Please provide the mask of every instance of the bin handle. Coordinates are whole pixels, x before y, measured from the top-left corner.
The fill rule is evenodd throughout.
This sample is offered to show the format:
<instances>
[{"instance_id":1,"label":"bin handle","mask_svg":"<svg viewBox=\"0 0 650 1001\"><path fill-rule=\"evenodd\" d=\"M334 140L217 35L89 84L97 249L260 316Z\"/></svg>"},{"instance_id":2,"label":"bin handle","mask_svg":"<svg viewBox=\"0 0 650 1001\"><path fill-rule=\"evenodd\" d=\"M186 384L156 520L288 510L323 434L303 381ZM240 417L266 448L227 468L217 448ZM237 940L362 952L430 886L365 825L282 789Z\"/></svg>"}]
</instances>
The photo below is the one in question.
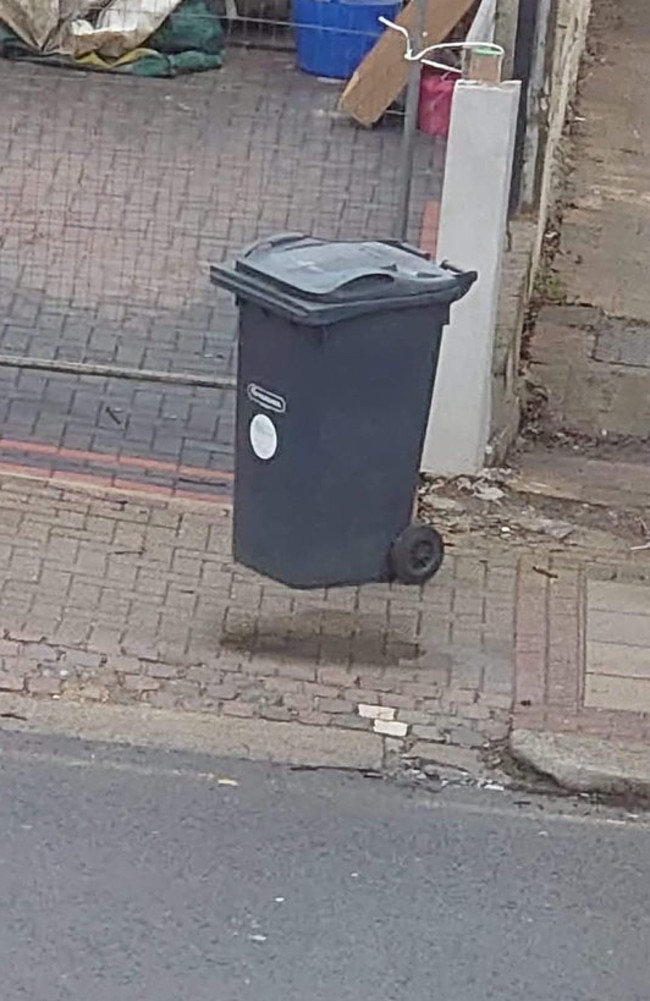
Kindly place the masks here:
<instances>
[{"instance_id":1,"label":"bin handle","mask_svg":"<svg viewBox=\"0 0 650 1001\"><path fill-rule=\"evenodd\" d=\"M443 269L451 272L457 275L463 275L469 273L454 265L445 259L439 262L439 266Z\"/></svg>"},{"instance_id":2,"label":"bin handle","mask_svg":"<svg viewBox=\"0 0 650 1001\"><path fill-rule=\"evenodd\" d=\"M479 276L478 271L467 271L455 266L446 260L440 262L439 266L443 269L450 272L458 277L464 287L464 293L465 295L477 280Z\"/></svg>"},{"instance_id":3,"label":"bin handle","mask_svg":"<svg viewBox=\"0 0 650 1001\"><path fill-rule=\"evenodd\" d=\"M297 232L288 232L269 237L263 237L255 241L244 249L243 256L246 257L258 249L264 247L272 248L287 243L293 242L299 239L305 239L305 234Z\"/></svg>"},{"instance_id":4,"label":"bin handle","mask_svg":"<svg viewBox=\"0 0 650 1001\"><path fill-rule=\"evenodd\" d=\"M381 239L382 244L404 250L424 260L430 260L430 254L415 246L407 242L393 238Z\"/></svg>"}]
</instances>

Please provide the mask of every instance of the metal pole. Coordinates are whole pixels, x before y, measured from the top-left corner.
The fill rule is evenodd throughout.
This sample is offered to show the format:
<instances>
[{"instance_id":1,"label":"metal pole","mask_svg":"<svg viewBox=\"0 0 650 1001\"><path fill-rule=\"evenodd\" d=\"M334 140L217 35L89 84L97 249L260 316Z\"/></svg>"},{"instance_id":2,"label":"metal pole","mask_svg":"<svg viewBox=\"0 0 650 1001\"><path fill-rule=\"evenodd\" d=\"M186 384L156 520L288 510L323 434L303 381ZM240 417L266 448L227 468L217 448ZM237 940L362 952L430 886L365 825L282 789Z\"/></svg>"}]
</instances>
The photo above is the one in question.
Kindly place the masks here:
<instances>
[{"instance_id":1,"label":"metal pole","mask_svg":"<svg viewBox=\"0 0 650 1001\"><path fill-rule=\"evenodd\" d=\"M511 80L513 76L513 64L516 41L520 0L497 0L495 31L495 41L503 47L505 52L503 70L503 80Z\"/></svg>"},{"instance_id":2,"label":"metal pole","mask_svg":"<svg viewBox=\"0 0 650 1001\"><path fill-rule=\"evenodd\" d=\"M168 384L217 389L235 390L237 383L234 376L216 376L137 369L130 369L112 365L88 363L6 355L0 355L0 368L4 367L44 372L52 374L86 376Z\"/></svg>"},{"instance_id":3,"label":"metal pole","mask_svg":"<svg viewBox=\"0 0 650 1001\"><path fill-rule=\"evenodd\" d=\"M537 19L536 39L528 98L528 112L529 134L523 168L520 201L520 211L527 211L536 208L539 204L548 130L548 118L552 80L552 69L555 52L555 40L557 28L558 5L557 0L540 0Z\"/></svg>"},{"instance_id":4,"label":"metal pole","mask_svg":"<svg viewBox=\"0 0 650 1001\"><path fill-rule=\"evenodd\" d=\"M394 235L396 239L407 240L416 137L421 73L422 68L419 61L411 61L409 67L403 133L401 161L397 192L398 196L394 227ZM410 0L416 7L416 17L411 39L411 46L416 51L420 51L424 45L423 41L426 19L427 0Z\"/></svg>"},{"instance_id":5,"label":"metal pole","mask_svg":"<svg viewBox=\"0 0 650 1001\"><path fill-rule=\"evenodd\" d=\"M516 138L509 206L509 217L515 216L520 209L528 122L528 102L536 39L539 0L520 0L518 15L517 34L513 68L513 77L522 83Z\"/></svg>"}]
</instances>

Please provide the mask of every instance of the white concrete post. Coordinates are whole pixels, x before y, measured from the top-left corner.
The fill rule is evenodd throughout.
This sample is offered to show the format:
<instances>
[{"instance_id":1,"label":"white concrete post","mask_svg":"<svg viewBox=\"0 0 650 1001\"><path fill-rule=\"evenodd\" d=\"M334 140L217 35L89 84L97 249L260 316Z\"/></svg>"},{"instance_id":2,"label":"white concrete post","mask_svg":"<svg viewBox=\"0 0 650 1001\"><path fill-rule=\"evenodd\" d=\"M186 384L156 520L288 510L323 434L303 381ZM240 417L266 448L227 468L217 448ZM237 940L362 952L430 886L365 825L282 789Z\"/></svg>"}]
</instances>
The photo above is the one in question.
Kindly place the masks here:
<instances>
[{"instance_id":1,"label":"white concrete post","mask_svg":"<svg viewBox=\"0 0 650 1001\"><path fill-rule=\"evenodd\" d=\"M427 473L445 475L473 474L483 468L490 429L492 368L503 253L505 248L508 205L520 91L519 81L492 85L463 80L456 85L448 143L438 240L438 258L466 270L477 270L479 278L469 295L452 306L450 325L445 329L432 408L420 467Z\"/></svg>"}]
</instances>

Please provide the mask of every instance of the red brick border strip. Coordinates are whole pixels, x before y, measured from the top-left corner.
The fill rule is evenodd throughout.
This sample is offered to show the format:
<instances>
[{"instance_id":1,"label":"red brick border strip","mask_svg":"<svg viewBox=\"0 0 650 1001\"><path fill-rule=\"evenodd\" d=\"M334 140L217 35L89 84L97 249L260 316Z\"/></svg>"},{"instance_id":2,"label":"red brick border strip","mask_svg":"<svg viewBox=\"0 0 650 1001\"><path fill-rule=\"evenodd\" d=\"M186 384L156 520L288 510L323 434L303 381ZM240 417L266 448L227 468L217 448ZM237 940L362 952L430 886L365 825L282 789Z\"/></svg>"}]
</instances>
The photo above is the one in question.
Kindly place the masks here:
<instances>
[{"instance_id":1,"label":"red brick border strip","mask_svg":"<svg viewBox=\"0 0 650 1001\"><path fill-rule=\"evenodd\" d=\"M536 729L548 726L550 716L575 721L581 708L584 671L584 591L581 573L577 570L554 570L552 560L523 557L519 566L515 634L515 689L514 722L517 727Z\"/></svg>"},{"instance_id":2,"label":"red brick border strip","mask_svg":"<svg viewBox=\"0 0 650 1001\"><path fill-rule=\"evenodd\" d=\"M586 611L585 570L554 567L552 559L523 557L519 565L515 630L515 699L513 709L513 728L614 739L644 741L650 739L650 716L639 713L588 708L584 706Z\"/></svg>"},{"instance_id":3,"label":"red brick border strip","mask_svg":"<svg viewBox=\"0 0 650 1001\"><path fill-rule=\"evenodd\" d=\"M515 623L515 715L533 718L546 708L547 696L546 668L548 641L548 601L549 579L546 575L548 567L537 567L533 559L521 558L518 572Z\"/></svg>"},{"instance_id":4,"label":"red brick border strip","mask_svg":"<svg viewBox=\"0 0 650 1001\"><path fill-rule=\"evenodd\" d=\"M229 494L210 489L212 483L227 487L235 479L231 471L182 465L151 458L66 448L39 442L14 440L0 437L0 450L36 460L34 464L27 462L7 462L0 458L0 473L45 481L57 486L78 484L101 490L117 490L123 493L141 494L166 500L173 498L230 506L233 500ZM170 478L179 477L189 478L206 489L189 490L175 485L154 484L146 480L147 472L169 474ZM57 459L80 463L80 470L57 469ZM89 473L86 468L95 466L114 470L107 473L96 469ZM140 478L126 478L125 473L131 470L141 474Z\"/></svg>"},{"instance_id":5,"label":"red brick border strip","mask_svg":"<svg viewBox=\"0 0 650 1001\"><path fill-rule=\"evenodd\" d=\"M151 484L142 481L122 479L116 476L109 477L88 473L63 471L34 466L0 462L0 476L37 480L59 488L84 488L102 493L113 492L121 496L145 496L150 499L164 501L179 500L214 506L228 509L232 507L232 497L221 493L184 490L180 488Z\"/></svg>"},{"instance_id":6,"label":"red brick border strip","mask_svg":"<svg viewBox=\"0 0 650 1001\"><path fill-rule=\"evenodd\" d=\"M177 475L191 475L206 480L233 480L233 473L229 471L196 467L190 467L152 458L148 458L122 454L73 449L37 442L8 439L0 436L0 450L49 457L53 459L60 458L76 461L159 471Z\"/></svg>"}]
</instances>

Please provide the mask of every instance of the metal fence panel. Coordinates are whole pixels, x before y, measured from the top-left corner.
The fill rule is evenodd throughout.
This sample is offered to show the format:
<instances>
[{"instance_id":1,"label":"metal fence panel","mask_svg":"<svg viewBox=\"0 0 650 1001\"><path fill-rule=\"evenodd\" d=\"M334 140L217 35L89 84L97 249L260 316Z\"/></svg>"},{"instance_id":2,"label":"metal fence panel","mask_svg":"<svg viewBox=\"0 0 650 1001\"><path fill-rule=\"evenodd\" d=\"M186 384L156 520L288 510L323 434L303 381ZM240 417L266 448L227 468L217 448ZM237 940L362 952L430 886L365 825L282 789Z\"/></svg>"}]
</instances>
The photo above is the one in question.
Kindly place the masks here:
<instances>
[{"instance_id":1,"label":"metal fence panel","mask_svg":"<svg viewBox=\"0 0 650 1001\"><path fill-rule=\"evenodd\" d=\"M236 348L235 309L232 300L209 285L207 265L236 254L246 243L278 231L303 231L331 238L387 237L393 234L402 143L402 111L393 108L374 129L362 129L336 109L342 83L320 79L297 70L290 26L274 15L260 17L258 12L229 25L223 69L169 79L152 79L0 60L0 353L169 372L213 374L216 380L234 372ZM233 394L226 389L51 373L0 367L0 459L67 469L84 465L107 476L147 477L153 484L212 488L232 462ZM418 243L426 202L439 200L444 164L444 141L417 134L408 237Z\"/></svg>"}]
</instances>

